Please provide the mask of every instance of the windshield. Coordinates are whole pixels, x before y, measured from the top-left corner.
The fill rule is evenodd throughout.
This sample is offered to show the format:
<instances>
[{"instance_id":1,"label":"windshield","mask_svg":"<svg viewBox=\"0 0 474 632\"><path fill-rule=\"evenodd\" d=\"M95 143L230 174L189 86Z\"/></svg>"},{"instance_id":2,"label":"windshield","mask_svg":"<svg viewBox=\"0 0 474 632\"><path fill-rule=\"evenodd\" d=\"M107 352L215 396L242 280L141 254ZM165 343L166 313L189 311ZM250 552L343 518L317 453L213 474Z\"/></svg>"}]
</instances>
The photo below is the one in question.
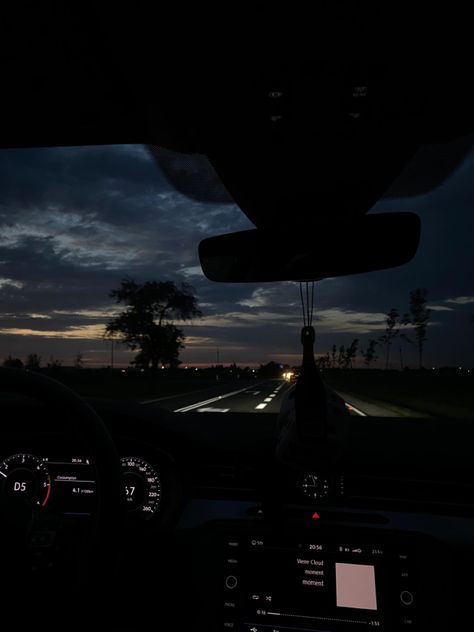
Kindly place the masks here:
<instances>
[{"instance_id":1,"label":"windshield","mask_svg":"<svg viewBox=\"0 0 474 632\"><path fill-rule=\"evenodd\" d=\"M88 397L125 398L155 404L177 411L277 413L284 394L296 381L301 360L300 330L303 320L298 283L244 284L216 284L205 279L198 262L197 245L205 237L254 227L231 200L204 157L186 156L163 150L128 146L1 150L0 157L0 358L3 365L42 371L55 376ZM316 282L313 323L316 330L315 356L326 384L343 398L349 411L354 415L474 417L474 278L473 230L474 156L471 152L444 183L417 197L393 197L380 200L372 211L415 211L421 218L423 227L419 252L411 263L395 269ZM333 234L333 248L338 250L338 236Z\"/></svg>"}]
</instances>

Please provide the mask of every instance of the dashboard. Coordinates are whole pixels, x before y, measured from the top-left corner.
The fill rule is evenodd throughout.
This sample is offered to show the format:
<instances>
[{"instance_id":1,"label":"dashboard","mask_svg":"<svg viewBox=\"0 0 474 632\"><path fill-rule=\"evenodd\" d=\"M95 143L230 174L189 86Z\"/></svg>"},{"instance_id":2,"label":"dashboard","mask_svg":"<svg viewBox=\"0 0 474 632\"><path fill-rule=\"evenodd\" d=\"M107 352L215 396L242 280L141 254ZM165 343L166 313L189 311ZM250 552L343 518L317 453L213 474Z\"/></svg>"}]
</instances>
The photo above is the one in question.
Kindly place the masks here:
<instances>
[{"instance_id":1,"label":"dashboard","mask_svg":"<svg viewBox=\"0 0 474 632\"><path fill-rule=\"evenodd\" d=\"M174 620L178 629L294 632L324 630L330 632L375 628L381 630L437 630L456 625L469 615L471 583L463 581L467 569L474 567L474 489L471 452L474 439L472 426L451 421L417 421L416 427L403 420L352 419L349 448L338 472L295 471L275 461L275 416L258 416L239 414L171 414L152 406L106 402L93 402L114 438L121 459L124 501L129 519L121 546L121 564L113 589L116 615L133 629L142 629L156 617L158 622ZM83 446L61 432L50 412L15 406L15 415L4 408L4 437L0 459L0 488L11 497L26 497L41 512L87 523L97 501L94 465ZM150 604L159 603L159 612Z\"/></svg>"},{"instance_id":2,"label":"dashboard","mask_svg":"<svg viewBox=\"0 0 474 632\"><path fill-rule=\"evenodd\" d=\"M92 459L84 456L56 455L38 455L26 452L21 452L5 456L0 463L0 494L13 499L23 500L41 510L72 516L91 516L96 509L97 497L96 473ZM139 456L122 456L120 460L123 478L123 497L128 516L136 520L145 521L151 520L159 516L162 500L163 484L160 470L165 468L166 459L161 456L152 463ZM302 503L310 504L316 501L322 502L329 497L342 496L344 492L344 476L331 476L321 473L312 472L300 474L292 479L285 492ZM284 482L279 482L279 489L285 490Z\"/></svg>"}]
</instances>

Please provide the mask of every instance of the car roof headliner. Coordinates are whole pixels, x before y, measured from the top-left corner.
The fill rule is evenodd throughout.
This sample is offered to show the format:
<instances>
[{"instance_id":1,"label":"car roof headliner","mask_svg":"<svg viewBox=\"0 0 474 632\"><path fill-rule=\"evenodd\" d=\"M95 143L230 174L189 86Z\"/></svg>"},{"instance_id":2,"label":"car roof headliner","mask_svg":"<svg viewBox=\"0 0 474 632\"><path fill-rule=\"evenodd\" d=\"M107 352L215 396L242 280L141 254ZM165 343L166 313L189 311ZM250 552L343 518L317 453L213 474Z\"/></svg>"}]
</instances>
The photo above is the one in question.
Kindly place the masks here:
<instances>
[{"instance_id":1,"label":"car roof headliner","mask_svg":"<svg viewBox=\"0 0 474 632\"><path fill-rule=\"evenodd\" d=\"M92 13L70 11L53 2L24 18L18 11L4 17L1 63L3 97L0 112L0 147L16 147L140 143L188 153L205 153L228 192L257 227L285 230L289 224L306 228L327 218L351 219L368 211L380 197L418 195L438 186L460 164L472 145L472 138L462 138L474 130L469 55L464 54L461 34L450 48L442 47L436 26L446 31L449 14L431 9L429 23L424 11L411 7L409 16L390 7L371 9L344 3L320 11L318 24L291 46L283 39L269 49L261 36L232 35L226 30L211 41L211 51L203 47L207 30L195 28L193 32L174 31L166 38L145 11L95 8ZM452 16L458 31L463 16ZM441 152L435 146L448 142ZM402 179L396 180L409 163Z\"/></svg>"}]
</instances>

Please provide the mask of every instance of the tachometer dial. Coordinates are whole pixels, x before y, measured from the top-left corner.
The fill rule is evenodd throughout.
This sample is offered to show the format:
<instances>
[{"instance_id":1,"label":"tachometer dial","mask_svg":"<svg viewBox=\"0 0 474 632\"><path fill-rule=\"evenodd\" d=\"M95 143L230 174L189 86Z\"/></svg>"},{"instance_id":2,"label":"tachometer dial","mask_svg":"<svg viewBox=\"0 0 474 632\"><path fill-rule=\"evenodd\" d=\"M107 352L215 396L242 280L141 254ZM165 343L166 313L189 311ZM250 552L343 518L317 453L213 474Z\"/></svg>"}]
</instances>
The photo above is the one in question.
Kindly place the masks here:
<instances>
[{"instance_id":1,"label":"tachometer dial","mask_svg":"<svg viewBox=\"0 0 474 632\"><path fill-rule=\"evenodd\" d=\"M45 463L35 456L30 454L16 454L10 456L0 463L0 484L3 493L13 498L26 501L31 504L44 507L47 503L50 495L51 487L51 478Z\"/></svg>"},{"instance_id":2,"label":"tachometer dial","mask_svg":"<svg viewBox=\"0 0 474 632\"><path fill-rule=\"evenodd\" d=\"M150 519L157 511L161 497L161 482L157 471L147 462L141 458L133 457L125 457L121 459L123 475L125 497L128 511L140 516L146 519Z\"/></svg>"}]
</instances>

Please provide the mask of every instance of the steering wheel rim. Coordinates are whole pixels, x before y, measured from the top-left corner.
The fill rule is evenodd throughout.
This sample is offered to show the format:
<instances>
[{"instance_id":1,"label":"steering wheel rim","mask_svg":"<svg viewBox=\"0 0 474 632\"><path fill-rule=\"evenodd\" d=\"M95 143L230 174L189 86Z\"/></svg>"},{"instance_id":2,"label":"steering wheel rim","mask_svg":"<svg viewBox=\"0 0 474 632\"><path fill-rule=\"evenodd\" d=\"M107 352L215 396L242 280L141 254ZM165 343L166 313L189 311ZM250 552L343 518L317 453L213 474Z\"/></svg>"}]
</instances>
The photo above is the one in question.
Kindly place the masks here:
<instances>
[{"instance_id":1,"label":"steering wheel rim","mask_svg":"<svg viewBox=\"0 0 474 632\"><path fill-rule=\"evenodd\" d=\"M100 591L103 596L104 580L113 573L117 558L118 544L125 514L125 509L122 494L122 476L120 464L120 458L113 440L99 415L76 393L56 380L38 373L20 369L0 368L0 390L32 398L58 411L66 413L65 431L72 427L78 439L83 442L93 461L96 475L97 507L94 517L94 538L88 551L89 572L87 576L87 590L92 596Z\"/></svg>"}]
</instances>

